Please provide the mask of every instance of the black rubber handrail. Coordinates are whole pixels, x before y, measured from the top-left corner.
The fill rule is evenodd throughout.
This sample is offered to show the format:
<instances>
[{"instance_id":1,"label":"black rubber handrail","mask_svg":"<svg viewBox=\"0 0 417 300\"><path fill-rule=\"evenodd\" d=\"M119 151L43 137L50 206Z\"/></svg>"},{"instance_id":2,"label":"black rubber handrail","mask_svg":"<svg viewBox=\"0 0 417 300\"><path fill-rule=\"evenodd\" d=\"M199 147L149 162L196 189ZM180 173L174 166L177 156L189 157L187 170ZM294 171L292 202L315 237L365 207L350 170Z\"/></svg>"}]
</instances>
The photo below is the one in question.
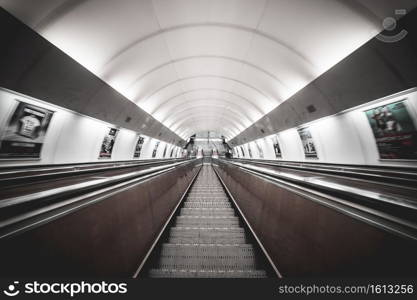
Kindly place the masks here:
<instances>
[{"instance_id":1,"label":"black rubber handrail","mask_svg":"<svg viewBox=\"0 0 417 300\"><path fill-rule=\"evenodd\" d=\"M51 169L58 168L64 168L79 167L91 165L91 166L98 165L116 164L133 163L150 162L154 162L172 160L183 160L186 158L162 158L160 159L141 159L119 160L106 160L90 162L65 163L55 164L42 164L8 165L0 165L0 173L9 171L25 169L31 169L35 170L43 168L53 168ZM2 161L5 163L8 161Z\"/></svg>"},{"instance_id":2,"label":"black rubber handrail","mask_svg":"<svg viewBox=\"0 0 417 300\"><path fill-rule=\"evenodd\" d=\"M49 179L57 179L62 177L73 176L106 171L119 170L143 166L160 165L168 164L174 162L180 162L185 161L187 159L175 160L166 160L146 161L134 162L126 164L106 164L106 166L95 166L91 168L81 168L76 165L72 167L59 168L55 168L47 169L49 172L42 173L38 174L31 174L31 171L25 170L18 172L24 175L12 176L17 173L12 172L6 174L10 177L0 177L0 184L5 186L7 185L23 183L26 184L30 182ZM42 172L46 169L39 170ZM29 172L30 174L24 174Z\"/></svg>"},{"instance_id":3,"label":"black rubber handrail","mask_svg":"<svg viewBox=\"0 0 417 300\"><path fill-rule=\"evenodd\" d=\"M175 163L153 167L143 170L131 172L125 174L117 175L106 178L96 179L61 187L49 189L49 190L33 193L26 195L14 197L6 199L0 200L0 210L5 208L22 204L29 202L42 200L59 197L96 189L106 186L119 183L124 181L138 177L164 169L172 168L186 162L177 162Z\"/></svg>"},{"instance_id":4,"label":"black rubber handrail","mask_svg":"<svg viewBox=\"0 0 417 300\"><path fill-rule=\"evenodd\" d=\"M58 188L54 188L46 191L0 200L0 238L9 236L10 234L21 230L20 226L16 229L8 230L7 228L15 226L27 220L60 208L69 205L81 202L88 198L94 197L105 193L104 197L108 197L112 192L121 188L125 188L137 183L144 179L147 179L173 170L177 167L189 164L194 162L194 160L188 160L165 165L153 167L148 169L105 178L92 180L85 182ZM36 224L43 222L38 220ZM25 224L24 227L29 227Z\"/></svg>"},{"instance_id":5,"label":"black rubber handrail","mask_svg":"<svg viewBox=\"0 0 417 300\"><path fill-rule=\"evenodd\" d=\"M302 194L306 198L310 199L366 222L405 237L417 240L417 224L414 219L404 218L400 215L393 215L390 210L382 210L375 204L380 201L391 206L398 206L410 212L410 215L415 216L417 202L410 202L410 199L393 198L382 195L382 197L373 197L373 193L367 194L363 192L346 185L346 189L341 189L340 185L336 188L323 182L320 185L313 180L303 180L302 176L287 176L281 172L274 171L269 169L240 163L233 162L229 160L219 159L219 163L230 164L246 172L270 181L294 192ZM360 199L366 201L351 201L354 199ZM316 196L320 197L319 201Z\"/></svg>"},{"instance_id":6,"label":"black rubber handrail","mask_svg":"<svg viewBox=\"0 0 417 300\"><path fill-rule=\"evenodd\" d=\"M389 203L394 205L406 207L417 211L417 199L413 199L401 196L396 196L368 191L343 184L330 182L325 179L312 177L313 176L305 176L293 174L281 171L272 170L267 168L234 162L230 162L237 166L251 170L256 172L265 174L288 181L312 187L323 189L332 192L343 193L352 196L368 200L379 201Z\"/></svg>"},{"instance_id":7,"label":"black rubber handrail","mask_svg":"<svg viewBox=\"0 0 417 300\"><path fill-rule=\"evenodd\" d=\"M265 162L279 164L299 165L318 166L326 167L330 168L353 169L363 169L377 172L380 171L384 171L389 170L402 172L404 171L408 171L412 173L417 174L417 167L413 166L398 166L386 165L382 166L376 165L351 164L330 163L314 161L296 161L276 159L277 160L265 159L243 158L234 157L230 160L237 160L257 162Z\"/></svg>"},{"instance_id":8,"label":"black rubber handrail","mask_svg":"<svg viewBox=\"0 0 417 300\"><path fill-rule=\"evenodd\" d=\"M230 161L236 161L248 164L252 164L263 165L280 168L284 168L318 173L333 174L347 177L351 177L371 180L374 181L400 184L410 186L417 186L417 170L411 169L404 169L400 168L396 169L375 168L371 167L372 168L355 167L344 165L332 166L324 165L317 163L313 165L301 162L297 163L292 163L261 160L237 159L233 159Z\"/></svg>"}]
</instances>

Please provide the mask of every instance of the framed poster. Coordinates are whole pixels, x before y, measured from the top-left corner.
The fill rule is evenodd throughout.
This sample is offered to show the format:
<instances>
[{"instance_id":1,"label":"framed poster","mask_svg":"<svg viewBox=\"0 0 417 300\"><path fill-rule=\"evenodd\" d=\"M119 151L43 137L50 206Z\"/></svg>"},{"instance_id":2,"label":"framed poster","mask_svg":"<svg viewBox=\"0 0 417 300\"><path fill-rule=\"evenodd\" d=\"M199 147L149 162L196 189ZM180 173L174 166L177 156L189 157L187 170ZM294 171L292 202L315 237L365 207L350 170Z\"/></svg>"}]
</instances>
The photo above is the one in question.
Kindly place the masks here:
<instances>
[{"instance_id":1,"label":"framed poster","mask_svg":"<svg viewBox=\"0 0 417 300\"><path fill-rule=\"evenodd\" d=\"M242 153L242 157L245 157L245 153L243 147L244 146L240 146L241 151Z\"/></svg>"},{"instance_id":2,"label":"framed poster","mask_svg":"<svg viewBox=\"0 0 417 300\"><path fill-rule=\"evenodd\" d=\"M167 146L169 145L166 144L163 152L163 156L161 157L165 158L167 150Z\"/></svg>"},{"instance_id":3,"label":"framed poster","mask_svg":"<svg viewBox=\"0 0 417 300\"><path fill-rule=\"evenodd\" d=\"M251 149L250 144L247 144L248 154L249 152L249 157L252 158L252 153Z\"/></svg>"},{"instance_id":4,"label":"framed poster","mask_svg":"<svg viewBox=\"0 0 417 300\"><path fill-rule=\"evenodd\" d=\"M99 155L99 158L111 158L112 153L117 135L119 131L118 129L114 128L109 128L109 131L105 136L102 143Z\"/></svg>"},{"instance_id":5,"label":"framed poster","mask_svg":"<svg viewBox=\"0 0 417 300\"><path fill-rule=\"evenodd\" d=\"M308 127L298 129L298 132L304 149L305 157L308 158L318 158L318 157L315 144L310 131Z\"/></svg>"},{"instance_id":6,"label":"framed poster","mask_svg":"<svg viewBox=\"0 0 417 300\"><path fill-rule=\"evenodd\" d=\"M233 148L233 152L236 157L239 158L240 158L240 156L239 152L237 148Z\"/></svg>"},{"instance_id":7,"label":"framed poster","mask_svg":"<svg viewBox=\"0 0 417 300\"><path fill-rule=\"evenodd\" d=\"M275 135L272 139L273 146L276 159L277 158L282 158L282 155L278 139L277 135L276 137Z\"/></svg>"},{"instance_id":8,"label":"framed poster","mask_svg":"<svg viewBox=\"0 0 417 300\"><path fill-rule=\"evenodd\" d=\"M255 141L255 144L258 150L259 156L260 158L264 158L263 150L262 149L258 142L259 141Z\"/></svg>"},{"instance_id":9,"label":"framed poster","mask_svg":"<svg viewBox=\"0 0 417 300\"><path fill-rule=\"evenodd\" d=\"M152 158L155 158L157 153L158 148L160 143L160 141L157 141L155 144L152 154Z\"/></svg>"},{"instance_id":10,"label":"framed poster","mask_svg":"<svg viewBox=\"0 0 417 300\"><path fill-rule=\"evenodd\" d=\"M141 136L139 136L137 141L134 153L134 158L139 158L141 154L141 152L144 142L145 138Z\"/></svg>"},{"instance_id":11,"label":"framed poster","mask_svg":"<svg viewBox=\"0 0 417 300\"><path fill-rule=\"evenodd\" d=\"M383 159L417 159L417 133L416 128L406 106L405 100L396 102L365 111L369 123L372 129L376 142L380 158Z\"/></svg>"},{"instance_id":12,"label":"framed poster","mask_svg":"<svg viewBox=\"0 0 417 300\"><path fill-rule=\"evenodd\" d=\"M17 105L2 133L2 137L0 141L0 158L5 159L28 158L40 158L41 152L45 137L47 131L54 112L34 105L23 102L17 100Z\"/></svg>"}]
</instances>

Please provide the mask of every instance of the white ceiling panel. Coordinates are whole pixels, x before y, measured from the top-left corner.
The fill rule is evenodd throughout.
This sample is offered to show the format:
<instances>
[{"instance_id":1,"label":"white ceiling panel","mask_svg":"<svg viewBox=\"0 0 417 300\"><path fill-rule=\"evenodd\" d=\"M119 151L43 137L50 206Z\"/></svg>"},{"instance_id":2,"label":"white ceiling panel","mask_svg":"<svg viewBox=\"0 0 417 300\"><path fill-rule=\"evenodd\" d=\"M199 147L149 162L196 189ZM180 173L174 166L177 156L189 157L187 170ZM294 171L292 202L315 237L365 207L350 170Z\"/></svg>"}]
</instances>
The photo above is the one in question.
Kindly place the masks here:
<instances>
[{"instance_id":1,"label":"white ceiling panel","mask_svg":"<svg viewBox=\"0 0 417 300\"><path fill-rule=\"evenodd\" d=\"M160 24L162 28L167 28L180 25L201 22L207 22L209 13L210 1L204 0L154 0L153 2L156 14L158 17Z\"/></svg>"},{"instance_id":2,"label":"white ceiling panel","mask_svg":"<svg viewBox=\"0 0 417 300\"><path fill-rule=\"evenodd\" d=\"M377 34L382 28L382 19L393 14L395 9L402 8L409 10L415 6L415 0L388 1L372 0L139 0L0 0L0 5L16 16L129 99L182 136L200 131L217 130L230 138L267 113L340 61Z\"/></svg>"},{"instance_id":3,"label":"white ceiling panel","mask_svg":"<svg viewBox=\"0 0 417 300\"><path fill-rule=\"evenodd\" d=\"M174 30L166 31L164 34L171 54L173 59L188 56L214 55L221 56L228 56L242 59L245 55L252 39L253 33L249 31L242 30L239 28L231 27L228 25L206 24L202 23L200 24L195 24L184 27L179 27Z\"/></svg>"},{"instance_id":4,"label":"white ceiling panel","mask_svg":"<svg viewBox=\"0 0 417 300\"><path fill-rule=\"evenodd\" d=\"M264 12L265 7L267 2L266 0L259 0L255 1L251 0L211 0L210 3L208 22L213 23L227 23L240 25L246 27L252 28L256 28L261 17Z\"/></svg>"}]
</instances>

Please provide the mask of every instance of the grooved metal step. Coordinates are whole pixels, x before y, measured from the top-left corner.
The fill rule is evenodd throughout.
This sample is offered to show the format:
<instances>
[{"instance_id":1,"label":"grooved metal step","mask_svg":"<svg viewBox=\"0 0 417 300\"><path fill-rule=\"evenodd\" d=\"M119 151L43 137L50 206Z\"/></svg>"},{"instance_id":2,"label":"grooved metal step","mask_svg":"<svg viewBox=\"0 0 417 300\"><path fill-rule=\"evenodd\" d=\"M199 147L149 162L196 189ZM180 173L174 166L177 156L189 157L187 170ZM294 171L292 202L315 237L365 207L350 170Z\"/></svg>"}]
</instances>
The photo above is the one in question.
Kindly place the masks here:
<instances>
[{"instance_id":1,"label":"grooved metal step","mask_svg":"<svg viewBox=\"0 0 417 300\"><path fill-rule=\"evenodd\" d=\"M229 202L229 200L227 197L223 196L218 196L212 195L214 196L190 196L188 199L187 197L187 201L224 201Z\"/></svg>"},{"instance_id":2,"label":"grooved metal step","mask_svg":"<svg viewBox=\"0 0 417 300\"><path fill-rule=\"evenodd\" d=\"M150 272L150 276L156 278L266 278L266 272L262 270L190 270L186 269L182 270L174 269L151 269Z\"/></svg>"},{"instance_id":3,"label":"grooved metal step","mask_svg":"<svg viewBox=\"0 0 417 300\"><path fill-rule=\"evenodd\" d=\"M232 225L238 226L239 224L239 219L235 216L216 216L212 217L206 216L178 216L176 220L176 224L179 226L184 225L191 226L189 225L205 226L209 227L214 225L223 227L234 226Z\"/></svg>"},{"instance_id":4,"label":"grooved metal step","mask_svg":"<svg viewBox=\"0 0 417 300\"><path fill-rule=\"evenodd\" d=\"M212 197L214 198L208 198L200 197L198 198L191 198L186 201L187 202L219 202L223 202L230 203L228 198L218 198Z\"/></svg>"},{"instance_id":5,"label":"grooved metal step","mask_svg":"<svg viewBox=\"0 0 417 300\"><path fill-rule=\"evenodd\" d=\"M224 193L224 192L223 188L194 188L190 190L190 193L195 192L207 193L211 192L220 193Z\"/></svg>"},{"instance_id":6,"label":"grooved metal step","mask_svg":"<svg viewBox=\"0 0 417 300\"><path fill-rule=\"evenodd\" d=\"M209 236L205 237L201 236L193 237L187 237L183 236L173 237L171 236L168 241L169 243L176 244L243 244L247 241L246 240L245 236L237 237L226 236L210 237Z\"/></svg>"},{"instance_id":7,"label":"grooved metal step","mask_svg":"<svg viewBox=\"0 0 417 300\"><path fill-rule=\"evenodd\" d=\"M234 216L235 214L234 210L231 208L204 208L182 208L180 214L184 216L188 215L209 216Z\"/></svg>"},{"instance_id":8,"label":"grooved metal step","mask_svg":"<svg viewBox=\"0 0 417 300\"><path fill-rule=\"evenodd\" d=\"M190 199L195 198L202 198L206 199L215 198L219 198L228 200L228 198L223 194L225 193L203 193L199 192L197 193L192 193L188 194L188 198Z\"/></svg>"},{"instance_id":9,"label":"grooved metal step","mask_svg":"<svg viewBox=\"0 0 417 300\"><path fill-rule=\"evenodd\" d=\"M245 230L241 227L229 227L231 228L223 227L180 227L176 226L178 227L172 227L170 230L170 234L171 236L182 235L192 236L199 235L245 235Z\"/></svg>"},{"instance_id":10,"label":"grooved metal step","mask_svg":"<svg viewBox=\"0 0 417 300\"><path fill-rule=\"evenodd\" d=\"M221 269L225 270L240 269L254 269L256 265L255 257L252 245L246 244L239 244L235 245L231 244L163 244L158 267L164 269L186 269L209 270L217 270Z\"/></svg>"},{"instance_id":11,"label":"grooved metal step","mask_svg":"<svg viewBox=\"0 0 417 300\"><path fill-rule=\"evenodd\" d=\"M184 205L185 208L231 208L231 203L229 202L216 202L210 201L212 202L206 201L194 201L192 202L185 202Z\"/></svg>"}]
</instances>

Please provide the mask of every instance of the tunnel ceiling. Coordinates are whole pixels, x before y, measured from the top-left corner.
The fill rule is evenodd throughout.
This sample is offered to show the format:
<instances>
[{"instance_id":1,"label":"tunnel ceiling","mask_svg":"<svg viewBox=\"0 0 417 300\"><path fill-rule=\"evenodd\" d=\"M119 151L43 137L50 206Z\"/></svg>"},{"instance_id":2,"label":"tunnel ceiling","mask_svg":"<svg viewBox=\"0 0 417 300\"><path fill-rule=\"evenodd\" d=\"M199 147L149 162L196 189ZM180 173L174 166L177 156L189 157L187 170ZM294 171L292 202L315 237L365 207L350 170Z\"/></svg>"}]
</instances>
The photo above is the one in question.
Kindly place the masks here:
<instances>
[{"instance_id":1,"label":"tunnel ceiling","mask_svg":"<svg viewBox=\"0 0 417 300\"><path fill-rule=\"evenodd\" d=\"M13 14L115 89L149 113L184 139L194 133L209 130L220 132L231 139L358 48L382 30L382 19L393 14L397 1L365 0L155 0L35 0L0 0L0 5ZM403 7L416 1L401 1Z\"/></svg>"}]
</instances>

